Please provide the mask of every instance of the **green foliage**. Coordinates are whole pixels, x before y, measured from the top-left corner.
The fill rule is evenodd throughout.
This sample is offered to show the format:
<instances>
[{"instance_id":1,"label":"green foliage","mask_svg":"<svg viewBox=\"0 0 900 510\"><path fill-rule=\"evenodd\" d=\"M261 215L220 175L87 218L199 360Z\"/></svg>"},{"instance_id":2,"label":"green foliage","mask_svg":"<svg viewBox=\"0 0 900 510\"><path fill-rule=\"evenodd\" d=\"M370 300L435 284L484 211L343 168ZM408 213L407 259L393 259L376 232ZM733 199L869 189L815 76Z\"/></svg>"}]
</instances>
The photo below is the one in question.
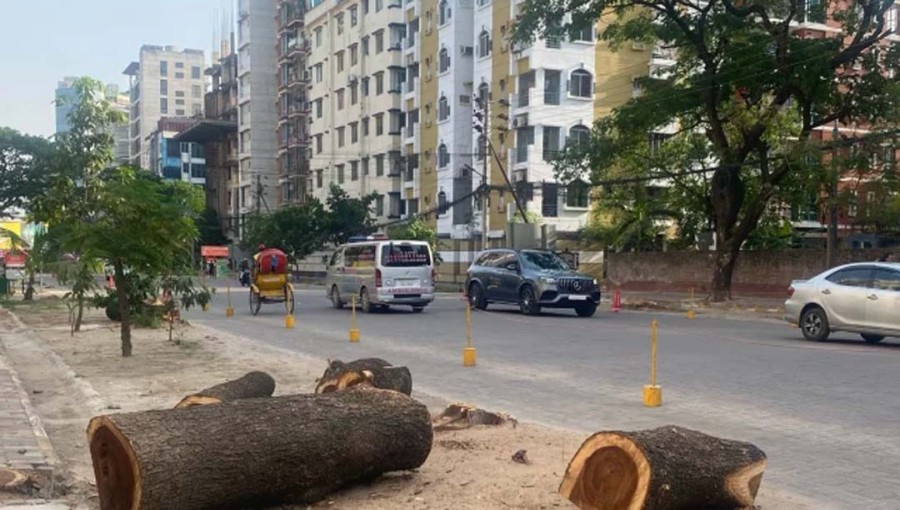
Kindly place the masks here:
<instances>
[{"instance_id":1,"label":"green foliage","mask_svg":"<svg viewBox=\"0 0 900 510\"><path fill-rule=\"evenodd\" d=\"M325 241L334 245L346 243L352 236L373 234L376 230L374 219L371 216L371 205L377 197L377 193L373 193L361 198L352 198L342 189L332 183L329 196L326 202L328 210Z\"/></svg>"},{"instance_id":2,"label":"green foliage","mask_svg":"<svg viewBox=\"0 0 900 510\"><path fill-rule=\"evenodd\" d=\"M773 214L767 214L761 219L757 228L753 231L744 244L743 248L749 250L784 250L793 247L794 233L791 223L777 215Z\"/></svg>"},{"instance_id":3,"label":"green foliage","mask_svg":"<svg viewBox=\"0 0 900 510\"><path fill-rule=\"evenodd\" d=\"M521 212L517 211L510 220L511 223L528 223L534 225L539 225L544 222L544 218L538 213L534 211L526 210L524 217ZM527 218L527 222L525 221Z\"/></svg>"},{"instance_id":4,"label":"green foliage","mask_svg":"<svg viewBox=\"0 0 900 510\"><path fill-rule=\"evenodd\" d=\"M436 230L416 216L408 222L388 228L388 238L395 240L409 240L424 241L428 243L434 255L435 260L438 264L443 261L438 250L438 238Z\"/></svg>"},{"instance_id":5,"label":"green foliage","mask_svg":"<svg viewBox=\"0 0 900 510\"><path fill-rule=\"evenodd\" d=\"M592 221L581 233L582 238L589 241L598 241L615 251L650 251L660 249L660 239L664 233L667 216L666 211L656 209L656 203L650 196L651 190L643 186L637 186L625 193L606 193L601 196L592 215Z\"/></svg>"},{"instance_id":6,"label":"green foliage","mask_svg":"<svg viewBox=\"0 0 900 510\"><path fill-rule=\"evenodd\" d=\"M822 38L809 38L791 26L802 14L804 3L718 0L692 4L675 0L526 0L513 32L516 45L528 44L535 36L556 37L593 27L602 14L606 14L600 38L614 48L629 48L634 41L673 50L674 65L642 81L642 94L615 108L610 116L597 122L589 146L567 148L557 171L562 180L578 179L586 168L593 184L662 181L673 189L653 199L679 223L683 235L696 235L690 225L711 225L716 236L717 258L713 276L714 299L727 295L731 272L740 250L772 203L821 185L821 174L809 160L821 161L823 154L816 131L836 123L867 125L875 134L896 130L900 116L900 83L886 72L900 65L900 43L887 41L886 18L893 1L827 3L833 16L844 23L841 31ZM674 133L662 146L651 142L649 133ZM848 72L858 65L867 72Z\"/></svg>"},{"instance_id":7,"label":"green foliage","mask_svg":"<svg viewBox=\"0 0 900 510\"><path fill-rule=\"evenodd\" d=\"M52 144L44 138L24 135L10 128L0 127L0 216L6 215L11 209L23 207L32 199L40 194L44 185L47 169L47 162L52 152Z\"/></svg>"}]
</instances>

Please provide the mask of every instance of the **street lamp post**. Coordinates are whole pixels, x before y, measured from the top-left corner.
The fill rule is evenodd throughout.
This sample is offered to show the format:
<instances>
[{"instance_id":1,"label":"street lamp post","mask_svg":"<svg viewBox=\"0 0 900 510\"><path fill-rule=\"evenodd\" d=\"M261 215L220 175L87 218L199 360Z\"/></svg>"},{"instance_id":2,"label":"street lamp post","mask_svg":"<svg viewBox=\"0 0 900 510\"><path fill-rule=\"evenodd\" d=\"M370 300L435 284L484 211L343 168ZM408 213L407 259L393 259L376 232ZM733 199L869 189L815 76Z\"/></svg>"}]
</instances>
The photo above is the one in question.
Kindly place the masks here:
<instances>
[{"instance_id":1,"label":"street lamp post","mask_svg":"<svg viewBox=\"0 0 900 510\"><path fill-rule=\"evenodd\" d=\"M826 243L826 263L829 268L834 266L835 262L838 239L837 233L838 223L837 187L839 178L839 170L838 157L839 151L838 144L840 137L837 119L832 130L832 147L831 170L828 184L829 188L827 236Z\"/></svg>"}]
</instances>

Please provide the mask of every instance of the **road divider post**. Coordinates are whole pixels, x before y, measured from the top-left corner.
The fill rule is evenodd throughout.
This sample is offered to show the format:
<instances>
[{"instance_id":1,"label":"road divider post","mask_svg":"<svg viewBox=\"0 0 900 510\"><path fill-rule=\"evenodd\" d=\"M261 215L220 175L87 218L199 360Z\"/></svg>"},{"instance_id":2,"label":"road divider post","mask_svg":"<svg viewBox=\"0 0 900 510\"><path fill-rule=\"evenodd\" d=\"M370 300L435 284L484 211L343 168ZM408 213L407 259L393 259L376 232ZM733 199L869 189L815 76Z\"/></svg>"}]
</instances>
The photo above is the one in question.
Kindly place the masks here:
<instances>
[{"instance_id":1,"label":"road divider post","mask_svg":"<svg viewBox=\"0 0 900 510\"><path fill-rule=\"evenodd\" d=\"M234 309L232 305L232 301L231 297L230 286L226 287L227 299L227 306L225 311L226 317L234 317Z\"/></svg>"},{"instance_id":2,"label":"road divider post","mask_svg":"<svg viewBox=\"0 0 900 510\"><path fill-rule=\"evenodd\" d=\"M351 296L351 326L349 330L349 341L352 343L356 343L360 341L360 331L359 329L356 311L356 296Z\"/></svg>"},{"instance_id":3,"label":"road divider post","mask_svg":"<svg viewBox=\"0 0 900 510\"><path fill-rule=\"evenodd\" d=\"M618 313L621 311L621 293L620 289L616 288L613 292L611 312Z\"/></svg>"},{"instance_id":4,"label":"road divider post","mask_svg":"<svg viewBox=\"0 0 900 510\"><path fill-rule=\"evenodd\" d=\"M657 385L657 355L658 333L658 323L656 319L651 322L651 339L650 362L650 384L643 387L643 404L647 407L657 407L662 405L662 390L661 386Z\"/></svg>"},{"instance_id":5,"label":"road divider post","mask_svg":"<svg viewBox=\"0 0 900 510\"><path fill-rule=\"evenodd\" d=\"M466 301L465 315L466 329L466 346L463 351L463 367L471 367L476 365L476 350L473 345L472 332L472 317L471 304L467 298Z\"/></svg>"}]
</instances>

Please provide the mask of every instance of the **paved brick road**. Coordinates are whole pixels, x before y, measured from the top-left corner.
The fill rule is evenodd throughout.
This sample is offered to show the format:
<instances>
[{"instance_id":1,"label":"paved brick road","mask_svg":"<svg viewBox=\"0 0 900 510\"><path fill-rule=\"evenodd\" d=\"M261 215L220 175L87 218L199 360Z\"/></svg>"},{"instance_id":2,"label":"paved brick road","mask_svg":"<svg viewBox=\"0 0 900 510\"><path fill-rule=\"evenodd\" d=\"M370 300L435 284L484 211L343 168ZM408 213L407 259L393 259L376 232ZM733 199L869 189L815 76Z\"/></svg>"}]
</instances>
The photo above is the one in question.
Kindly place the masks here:
<instances>
[{"instance_id":1,"label":"paved brick road","mask_svg":"<svg viewBox=\"0 0 900 510\"><path fill-rule=\"evenodd\" d=\"M461 352L464 341L462 302L452 297L441 299L421 315L402 311L360 316L361 344L348 344L349 311L330 309L322 290L298 292L297 329L283 329L283 310L276 305L264 307L259 317L251 317L246 308L247 293L233 289L237 317L224 319L224 292L219 293L210 313L191 313L192 320L265 343L325 358L377 356L411 367L417 389L446 399L470 401L489 408L511 412L521 419L588 432L603 429L633 429L673 423L756 443L770 455L765 482L814 498L825 508L892 510L900 509L900 486L895 479L900 459L900 400L893 395L900 376L900 344L896 340L872 347L847 334L825 344L808 343L784 323L701 318L691 322L678 315L633 313L601 314L590 320L577 319L569 311L530 318L500 307L475 315L475 342L478 349L478 368L461 368ZM648 379L648 322L659 317L661 333L659 379L664 391L664 406L656 410L641 407L641 387Z\"/></svg>"}]
</instances>

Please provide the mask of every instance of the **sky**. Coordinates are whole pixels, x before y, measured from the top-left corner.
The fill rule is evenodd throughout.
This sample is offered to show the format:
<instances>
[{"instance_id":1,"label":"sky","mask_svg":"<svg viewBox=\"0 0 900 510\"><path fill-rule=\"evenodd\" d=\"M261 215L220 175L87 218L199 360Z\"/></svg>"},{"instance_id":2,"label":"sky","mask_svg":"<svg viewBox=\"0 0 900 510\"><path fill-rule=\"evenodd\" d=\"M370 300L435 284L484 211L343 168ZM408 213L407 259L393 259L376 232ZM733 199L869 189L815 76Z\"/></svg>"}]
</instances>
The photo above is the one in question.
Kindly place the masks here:
<instances>
[{"instance_id":1,"label":"sky","mask_svg":"<svg viewBox=\"0 0 900 510\"><path fill-rule=\"evenodd\" d=\"M55 119L53 102L56 83L65 76L90 76L106 83L118 83L124 92L127 88L127 77L121 74L130 62L138 60L139 50L143 44L166 45L204 50L208 63L215 33L222 33L222 21L230 16L231 0L0 0L0 104L0 126L10 127L29 134L48 136L54 133Z\"/></svg>"}]
</instances>

